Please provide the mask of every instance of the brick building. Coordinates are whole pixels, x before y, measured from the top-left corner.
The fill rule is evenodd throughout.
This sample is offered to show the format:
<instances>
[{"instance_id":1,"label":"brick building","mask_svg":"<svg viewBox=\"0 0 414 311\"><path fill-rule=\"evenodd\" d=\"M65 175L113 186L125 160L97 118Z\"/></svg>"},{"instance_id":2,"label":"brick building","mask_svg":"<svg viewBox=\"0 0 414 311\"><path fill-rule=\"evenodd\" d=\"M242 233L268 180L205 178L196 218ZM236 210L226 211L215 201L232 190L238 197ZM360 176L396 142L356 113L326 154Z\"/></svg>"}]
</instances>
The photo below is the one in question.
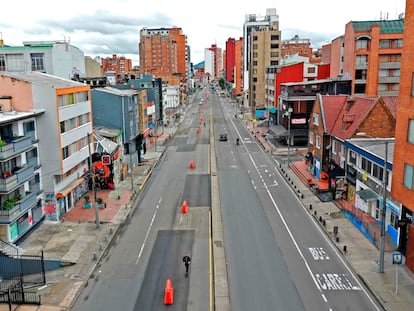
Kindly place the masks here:
<instances>
[{"instance_id":1,"label":"brick building","mask_svg":"<svg viewBox=\"0 0 414 311\"><path fill-rule=\"evenodd\" d=\"M296 54L300 55L298 56L308 57L310 61L312 57L312 51L310 39L302 39L296 34L294 37L288 40L283 40L282 45L282 58L286 57L287 56Z\"/></svg>"},{"instance_id":2,"label":"brick building","mask_svg":"<svg viewBox=\"0 0 414 311\"><path fill-rule=\"evenodd\" d=\"M359 21L352 21L345 25L345 34L337 38L332 41L331 58L331 78L342 77L353 80L352 95L382 96L397 96L399 88L402 46L402 40L404 28L404 19L399 19L395 20Z\"/></svg>"},{"instance_id":3,"label":"brick building","mask_svg":"<svg viewBox=\"0 0 414 311\"><path fill-rule=\"evenodd\" d=\"M392 186L391 195L401 202L402 206L402 210L400 224L400 250L406 255L406 265L410 270L414 272L414 228L413 224L414 204L414 121L414 91L413 87L414 83L414 42L412 39L414 32L414 3L411 1L406 1L404 29L401 63L401 79L399 91L399 101L398 106L396 128Z\"/></svg>"},{"instance_id":4,"label":"brick building","mask_svg":"<svg viewBox=\"0 0 414 311\"><path fill-rule=\"evenodd\" d=\"M125 81L128 75L132 70L132 60L124 57L123 56L119 57L115 54L113 54L112 57L109 57L102 59L101 74L104 77L108 72L112 72L115 80L115 84L126 82Z\"/></svg>"},{"instance_id":5,"label":"brick building","mask_svg":"<svg viewBox=\"0 0 414 311\"><path fill-rule=\"evenodd\" d=\"M158 78L162 78L164 83L170 85L187 85L187 63L189 62L189 58L187 54L187 36L183 34L182 29L177 27L170 28L153 28L155 29L144 28L140 30L140 41L139 45L140 65L140 69L142 73L151 74Z\"/></svg>"}]
</instances>

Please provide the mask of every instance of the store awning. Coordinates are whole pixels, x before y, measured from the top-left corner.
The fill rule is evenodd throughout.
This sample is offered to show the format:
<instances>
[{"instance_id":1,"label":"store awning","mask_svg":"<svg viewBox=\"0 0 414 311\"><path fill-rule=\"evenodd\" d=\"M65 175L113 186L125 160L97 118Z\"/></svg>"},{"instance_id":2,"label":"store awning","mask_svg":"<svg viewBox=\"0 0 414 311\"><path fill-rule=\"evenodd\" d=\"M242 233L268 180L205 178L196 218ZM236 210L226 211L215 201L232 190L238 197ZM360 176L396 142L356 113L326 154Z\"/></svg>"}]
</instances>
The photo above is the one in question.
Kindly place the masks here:
<instances>
[{"instance_id":1,"label":"store awning","mask_svg":"<svg viewBox=\"0 0 414 311\"><path fill-rule=\"evenodd\" d=\"M369 189L364 189L356 192L356 193L360 198L366 202L379 199L378 198L378 195L373 191Z\"/></svg>"},{"instance_id":2,"label":"store awning","mask_svg":"<svg viewBox=\"0 0 414 311\"><path fill-rule=\"evenodd\" d=\"M286 136L286 137L288 136L288 132L286 128L280 125L275 125L277 126L273 126L269 127L269 130L268 130L270 134L276 137L281 137Z\"/></svg>"},{"instance_id":3,"label":"store awning","mask_svg":"<svg viewBox=\"0 0 414 311\"><path fill-rule=\"evenodd\" d=\"M67 196L70 192L71 192L86 179L82 178L79 178L72 182L67 186L62 189L59 193L56 194L56 198L59 198Z\"/></svg>"}]
</instances>

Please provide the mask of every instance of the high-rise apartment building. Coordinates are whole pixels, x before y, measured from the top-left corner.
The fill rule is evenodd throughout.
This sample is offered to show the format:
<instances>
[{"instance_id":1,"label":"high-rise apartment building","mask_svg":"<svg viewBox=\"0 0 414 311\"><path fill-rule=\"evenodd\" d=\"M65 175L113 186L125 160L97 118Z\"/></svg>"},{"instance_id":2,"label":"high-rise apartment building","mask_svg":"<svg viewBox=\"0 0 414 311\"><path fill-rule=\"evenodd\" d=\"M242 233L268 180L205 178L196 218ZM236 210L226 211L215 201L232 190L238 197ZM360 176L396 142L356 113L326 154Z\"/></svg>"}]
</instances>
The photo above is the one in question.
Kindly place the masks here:
<instances>
[{"instance_id":1,"label":"high-rise apartment building","mask_svg":"<svg viewBox=\"0 0 414 311\"><path fill-rule=\"evenodd\" d=\"M412 38L414 34L414 3L411 1L406 1L404 28L401 62L401 72L395 135L395 144L393 161L391 195L402 204L401 211L401 218L399 222L400 228L400 238L399 245L400 249L405 255L406 259L405 264L410 270L414 272L414 227L413 223L414 209L414 125L414 44Z\"/></svg>"},{"instance_id":2,"label":"high-rise apartment building","mask_svg":"<svg viewBox=\"0 0 414 311\"><path fill-rule=\"evenodd\" d=\"M243 64L243 39L242 37L238 40L233 38L229 38L226 42L226 56L224 61L224 65L225 77L226 81L233 83L232 93L237 96L242 94L243 88L243 70L242 72Z\"/></svg>"},{"instance_id":3,"label":"high-rise apartment building","mask_svg":"<svg viewBox=\"0 0 414 311\"><path fill-rule=\"evenodd\" d=\"M206 48L205 51L205 60L209 62L205 65L205 72L209 72L211 76L211 80L218 81L219 78L223 77L223 56L222 49L217 46L216 44L212 44L210 48Z\"/></svg>"},{"instance_id":4,"label":"high-rise apartment building","mask_svg":"<svg viewBox=\"0 0 414 311\"><path fill-rule=\"evenodd\" d=\"M243 101L251 107L254 116L256 109L265 109L265 80L266 68L269 66L277 66L281 57L281 32L279 29L279 18L276 13L276 9L272 8L266 10L266 16L260 18L254 14L247 15L245 21L243 29L244 45L244 59L243 63L244 73L244 89L248 91L248 98Z\"/></svg>"},{"instance_id":5,"label":"high-rise apartment building","mask_svg":"<svg viewBox=\"0 0 414 311\"><path fill-rule=\"evenodd\" d=\"M158 78L162 78L163 82L170 85L181 85L186 87L187 83L187 74L189 58L187 55L187 37L183 33L181 28L175 27L171 28L156 28L154 29L144 28L140 30L140 41L139 45L140 65L140 69L142 73L151 74Z\"/></svg>"},{"instance_id":6,"label":"high-rise apartment building","mask_svg":"<svg viewBox=\"0 0 414 311\"><path fill-rule=\"evenodd\" d=\"M224 67L225 71L225 80L229 82L234 82L234 70L236 58L235 54L236 52L236 40L233 38L229 38L226 42L226 48L225 50L226 54Z\"/></svg>"},{"instance_id":7,"label":"high-rise apartment building","mask_svg":"<svg viewBox=\"0 0 414 311\"><path fill-rule=\"evenodd\" d=\"M352 79L353 83L352 92L353 95L381 96L394 96L398 95L400 79L400 67L402 47L402 40L404 28L404 19L399 19L395 20L359 21L352 21L345 25L345 35L337 38L332 41L331 59L332 64L331 69L331 78L342 77L346 79Z\"/></svg>"}]
</instances>

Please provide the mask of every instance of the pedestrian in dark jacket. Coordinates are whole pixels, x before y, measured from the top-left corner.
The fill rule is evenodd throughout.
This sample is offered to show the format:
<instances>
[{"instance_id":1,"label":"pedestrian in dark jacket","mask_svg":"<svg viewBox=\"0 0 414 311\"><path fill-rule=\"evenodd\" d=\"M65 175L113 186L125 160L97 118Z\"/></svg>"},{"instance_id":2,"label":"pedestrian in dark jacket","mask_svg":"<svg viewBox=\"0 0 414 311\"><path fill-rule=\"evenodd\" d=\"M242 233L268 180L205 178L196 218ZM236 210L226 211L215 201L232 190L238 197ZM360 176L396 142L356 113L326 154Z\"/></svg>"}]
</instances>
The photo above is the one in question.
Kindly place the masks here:
<instances>
[{"instance_id":1,"label":"pedestrian in dark jacket","mask_svg":"<svg viewBox=\"0 0 414 311\"><path fill-rule=\"evenodd\" d=\"M186 273L188 273L189 267L191 260L191 259L188 253L186 253L188 252L184 253L183 259L184 265L185 263Z\"/></svg>"}]
</instances>

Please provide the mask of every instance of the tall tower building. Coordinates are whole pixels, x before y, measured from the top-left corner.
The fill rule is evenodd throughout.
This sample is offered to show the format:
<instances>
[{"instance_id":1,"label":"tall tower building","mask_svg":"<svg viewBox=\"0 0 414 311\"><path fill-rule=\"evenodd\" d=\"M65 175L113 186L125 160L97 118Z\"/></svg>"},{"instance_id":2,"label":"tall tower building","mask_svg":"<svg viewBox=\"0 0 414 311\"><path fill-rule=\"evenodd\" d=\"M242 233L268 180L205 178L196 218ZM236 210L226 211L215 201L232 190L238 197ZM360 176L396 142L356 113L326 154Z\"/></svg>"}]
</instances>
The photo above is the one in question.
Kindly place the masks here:
<instances>
[{"instance_id":1,"label":"tall tower building","mask_svg":"<svg viewBox=\"0 0 414 311\"><path fill-rule=\"evenodd\" d=\"M229 38L226 42L226 46L225 73L225 80L229 82L234 82L234 68L235 64L236 40L233 38Z\"/></svg>"},{"instance_id":2,"label":"tall tower building","mask_svg":"<svg viewBox=\"0 0 414 311\"><path fill-rule=\"evenodd\" d=\"M212 44L210 48L206 48L205 51L205 60L207 63L205 67L205 72L209 72L211 76L211 80L215 80L216 82L221 76L222 78L223 70L223 62L222 49L218 47L217 46L216 44Z\"/></svg>"},{"instance_id":3,"label":"tall tower building","mask_svg":"<svg viewBox=\"0 0 414 311\"><path fill-rule=\"evenodd\" d=\"M139 57L140 55L140 68L142 72L153 75L158 78L161 78L166 84L175 85L180 85L185 86L187 83L187 69L188 67L187 46L186 42L188 38L183 33L181 28L175 27L171 28L158 28L152 29L144 28L140 30Z\"/></svg>"},{"instance_id":4,"label":"tall tower building","mask_svg":"<svg viewBox=\"0 0 414 311\"><path fill-rule=\"evenodd\" d=\"M233 94L238 96L241 95L243 88L243 42L242 36L238 41L233 38L229 38L226 42L226 56L224 65L225 71L225 77L226 81L233 83Z\"/></svg>"},{"instance_id":5,"label":"tall tower building","mask_svg":"<svg viewBox=\"0 0 414 311\"><path fill-rule=\"evenodd\" d=\"M254 116L256 109L265 109L265 79L266 67L279 65L279 61L281 57L281 32L279 29L279 18L274 7L266 10L266 14L263 18L252 14L247 15L245 21L243 29L244 45L243 65L244 71L244 90L248 90L248 98L243 100L250 106Z\"/></svg>"},{"instance_id":6,"label":"tall tower building","mask_svg":"<svg viewBox=\"0 0 414 311\"><path fill-rule=\"evenodd\" d=\"M406 260L404 264L414 273L414 223L413 219L414 213L414 129L414 43L412 39L414 34L414 2L406 0L404 24L404 29L401 59L401 71L395 133L395 140L392 173L392 177L391 196L402 204L401 211L401 218L399 221L400 235L399 248L405 255Z\"/></svg>"}]
</instances>

